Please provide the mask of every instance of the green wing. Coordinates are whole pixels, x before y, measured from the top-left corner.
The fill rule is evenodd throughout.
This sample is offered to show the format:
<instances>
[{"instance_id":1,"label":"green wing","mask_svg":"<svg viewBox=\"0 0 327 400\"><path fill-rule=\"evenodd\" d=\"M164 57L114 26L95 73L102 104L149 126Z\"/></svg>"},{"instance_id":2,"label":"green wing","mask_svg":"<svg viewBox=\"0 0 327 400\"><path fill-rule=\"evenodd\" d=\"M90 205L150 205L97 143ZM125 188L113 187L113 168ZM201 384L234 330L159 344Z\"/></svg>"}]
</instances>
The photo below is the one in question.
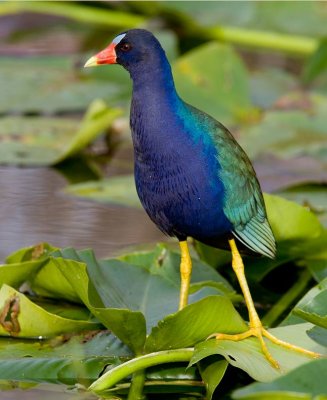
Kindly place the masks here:
<instances>
[{"instance_id":1,"label":"green wing","mask_svg":"<svg viewBox=\"0 0 327 400\"><path fill-rule=\"evenodd\" d=\"M233 233L235 237L252 250L271 258L274 258L276 251L276 246L273 234L267 218L264 201L260 186L254 170L250 161L246 154L230 133L223 125L216 123L216 128L214 134L214 140L217 150L217 157L221 167L219 173L219 177L222 181L225 189L224 212L226 216L233 226Z\"/></svg>"}]
</instances>

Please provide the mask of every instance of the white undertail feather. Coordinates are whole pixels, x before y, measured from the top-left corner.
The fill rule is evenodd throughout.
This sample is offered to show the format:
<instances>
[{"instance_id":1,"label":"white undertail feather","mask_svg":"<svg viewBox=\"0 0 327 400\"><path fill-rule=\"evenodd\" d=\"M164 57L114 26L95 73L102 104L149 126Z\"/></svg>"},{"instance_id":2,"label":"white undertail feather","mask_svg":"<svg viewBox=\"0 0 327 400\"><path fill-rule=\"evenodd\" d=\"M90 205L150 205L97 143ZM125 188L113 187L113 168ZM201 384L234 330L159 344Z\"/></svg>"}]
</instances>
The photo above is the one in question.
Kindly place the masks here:
<instances>
[{"instance_id":1,"label":"white undertail feather","mask_svg":"<svg viewBox=\"0 0 327 400\"><path fill-rule=\"evenodd\" d=\"M236 228L233 232L234 236L247 247L256 252L266 256L270 258L274 258L276 253L276 246L274 237L269 224L267 220L261 221L253 217L246 225L241 228Z\"/></svg>"}]
</instances>

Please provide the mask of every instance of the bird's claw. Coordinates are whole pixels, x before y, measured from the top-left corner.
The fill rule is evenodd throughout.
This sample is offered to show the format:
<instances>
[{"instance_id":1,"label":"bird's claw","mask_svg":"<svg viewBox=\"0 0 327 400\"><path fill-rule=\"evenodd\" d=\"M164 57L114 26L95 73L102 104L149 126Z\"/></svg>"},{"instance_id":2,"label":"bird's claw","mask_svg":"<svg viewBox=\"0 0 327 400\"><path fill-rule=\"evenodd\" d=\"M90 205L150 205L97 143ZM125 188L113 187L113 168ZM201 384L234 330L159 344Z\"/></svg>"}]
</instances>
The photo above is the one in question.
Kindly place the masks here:
<instances>
[{"instance_id":1,"label":"bird's claw","mask_svg":"<svg viewBox=\"0 0 327 400\"><path fill-rule=\"evenodd\" d=\"M298 352L313 358L317 358L321 357L321 355L312 351L308 350L281 340L277 338L270 333L262 325L257 327L250 327L249 330L239 334L225 334L219 333L210 335L207 339L214 338L220 340L226 340L239 341L247 338L253 336L257 337L259 339L262 351L266 358L269 362L274 368L279 369L280 367L278 362L274 358L271 354L264 339L264 337L277 345L281 346L288 349Z\"/></svg>"}]
</instances>

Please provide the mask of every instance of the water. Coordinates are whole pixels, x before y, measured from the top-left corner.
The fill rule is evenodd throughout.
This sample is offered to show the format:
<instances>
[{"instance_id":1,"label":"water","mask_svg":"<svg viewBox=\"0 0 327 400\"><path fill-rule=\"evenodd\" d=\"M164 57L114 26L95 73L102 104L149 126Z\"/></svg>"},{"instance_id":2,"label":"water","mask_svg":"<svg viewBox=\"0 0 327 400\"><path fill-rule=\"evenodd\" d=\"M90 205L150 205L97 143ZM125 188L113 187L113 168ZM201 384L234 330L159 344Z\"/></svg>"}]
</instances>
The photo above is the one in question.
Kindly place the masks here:
<instances>
[{"instance_id":1,"label":"water","mask_svg":"<svg viewBox=\"0 0 327 400\"><path fill-rule=\"evenodd\" d=\"M48 242L57 247L92 248L98 257L104 257L113 255L123 248L139 243L154 242L165 238L151 222L143 210L134 209L97 203L67 195L61 190L67 185L66 179L56 170L49 168L27 168L5 167L1 166L0 171L1 203L0 210L0 261L4 261L6 256L19 248L36 244L40 242Z\"/></svg>"}]
</instances>

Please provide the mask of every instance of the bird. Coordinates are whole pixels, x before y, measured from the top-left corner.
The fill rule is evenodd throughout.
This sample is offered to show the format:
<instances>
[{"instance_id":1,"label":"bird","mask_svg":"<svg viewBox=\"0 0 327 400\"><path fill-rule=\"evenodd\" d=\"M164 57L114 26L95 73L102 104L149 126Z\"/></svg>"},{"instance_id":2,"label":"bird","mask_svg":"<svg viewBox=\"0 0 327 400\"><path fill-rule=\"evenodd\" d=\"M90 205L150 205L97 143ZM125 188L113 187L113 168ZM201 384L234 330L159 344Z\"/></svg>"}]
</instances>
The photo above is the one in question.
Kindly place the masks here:
<instances>
[{"instance_id":1,"label":"bird","mask_svg":"<svg viewBox=\"0 0 327 400\"><path fill-rule=\"evenodd\" d=\"M117 35L108 46L86 62L85 67L112 64L119 64L129 72L132 82L132 96L130 112L130 123L134 153L134 174L137 193L144 208L150 218L164 234L178 239L181 253L180 271L181 281L179 311L187 305L192 265L187 239L192 238L208 245L219 248L229 248L232 255L232 267L238 280L249 313L249 327L247 331L234 335L218 333L209 336L221 340L239 341L251 336L258 337L264 355L273 367L279 368L279 364L271 354L265 339L283 347L314 357L316 353L283 341L272 335L263 325L256 310L247 282L241 253L246 252L272 258L276 256L276 242L268 220L263 196L259 182L249 158L226 127L206 113L183 101L176 90L171 67L164 50L158 40L150 31L143 29L131 29Z\"/></svg>"}]
</instances>

